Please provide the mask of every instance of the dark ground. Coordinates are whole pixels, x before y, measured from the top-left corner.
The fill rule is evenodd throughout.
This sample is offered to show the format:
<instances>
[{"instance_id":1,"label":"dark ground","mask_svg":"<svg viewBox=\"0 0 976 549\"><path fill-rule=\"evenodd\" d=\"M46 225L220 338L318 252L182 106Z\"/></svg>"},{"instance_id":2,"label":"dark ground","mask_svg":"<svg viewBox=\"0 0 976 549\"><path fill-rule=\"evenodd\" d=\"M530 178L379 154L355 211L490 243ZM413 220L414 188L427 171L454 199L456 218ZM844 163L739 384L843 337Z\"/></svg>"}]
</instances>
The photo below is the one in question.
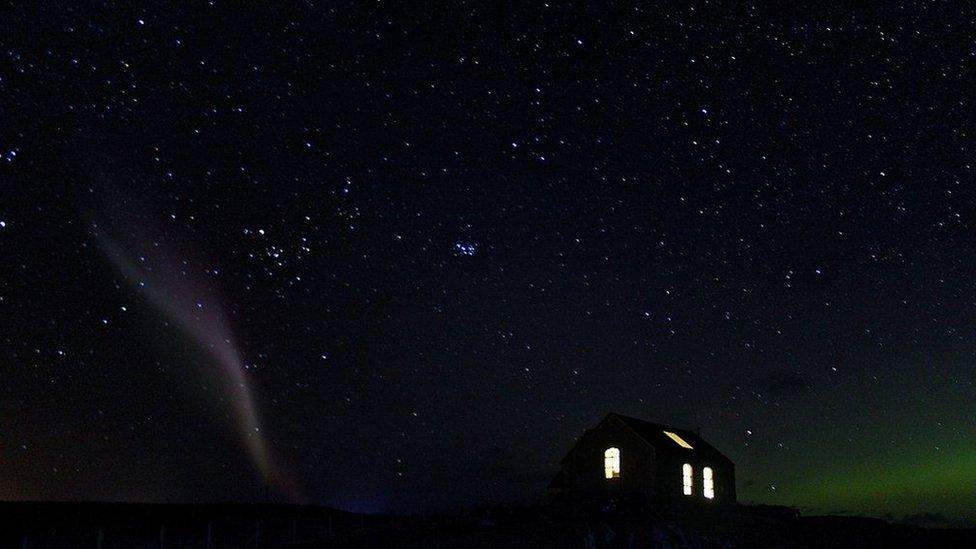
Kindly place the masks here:
<instances>
[{"instance_id":1,"label":"dark ground","mask_svg":"<svg viewBox=\"0 0 976 549\"><path fill-rule=\"evenodd\" d=\"M273 505L216 504L208 505L85 503L20 503L0 503L0 547L22 548L223 548L267 547L272 548L351 547L677 547L707 548L718 547L976 547L976 530L926 528L888 523L878 519L829 516L802 517L788 508L739 506L699 515L619 516L580 517L558 516L543 508L501 509L468 512L450 516L421 516L359 515L320 507Z\"/></svg>"}]
</instances>

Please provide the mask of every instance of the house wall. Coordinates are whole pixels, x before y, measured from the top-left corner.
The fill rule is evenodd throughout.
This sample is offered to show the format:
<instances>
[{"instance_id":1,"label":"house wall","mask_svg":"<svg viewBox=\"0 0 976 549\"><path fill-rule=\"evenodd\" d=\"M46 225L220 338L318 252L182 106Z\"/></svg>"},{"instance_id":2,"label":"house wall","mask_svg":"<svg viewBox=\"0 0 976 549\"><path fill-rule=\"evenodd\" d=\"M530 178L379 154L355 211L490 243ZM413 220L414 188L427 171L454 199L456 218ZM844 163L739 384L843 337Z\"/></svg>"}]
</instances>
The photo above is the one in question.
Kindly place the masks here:
<instances>
[{"instance_id":1,"label":"house wall","mask_svg":"<svg viewBox=\"0 0 976 549\"><path fill-rule=\"evenodd\" d=\"M575 499L588 499L631 498L648 499L653 496L656 473L655 449L630 429L616 420L608 419L584 435L563 462L564 490ZM604 472L604 453L610 446L620 449L620 478L606 480Z\"/></svg>"},{"instance_id":2,"label":"house wall","mask_svg":"<svg viewBox=\"0 0 976 549\"><path fill-rule=\"evenodd\" d=\"M722 499L720 501L732 503L736 502L736 496L735 473L734 466L729 464L722 464L720 468L716 465L716 471L722 470L722 477L716 477L715 485L716 493L716 499Z\"/></svg>"}]
</instances>

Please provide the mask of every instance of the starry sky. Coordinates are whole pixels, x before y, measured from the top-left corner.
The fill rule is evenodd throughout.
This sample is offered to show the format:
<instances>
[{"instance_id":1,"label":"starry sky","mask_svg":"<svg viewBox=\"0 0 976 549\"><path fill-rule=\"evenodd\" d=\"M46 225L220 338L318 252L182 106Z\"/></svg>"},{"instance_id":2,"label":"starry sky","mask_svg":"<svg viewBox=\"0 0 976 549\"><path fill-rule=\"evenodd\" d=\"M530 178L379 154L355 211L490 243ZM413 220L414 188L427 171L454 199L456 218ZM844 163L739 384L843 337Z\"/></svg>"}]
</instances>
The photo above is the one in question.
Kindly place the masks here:
<instances>
[{"instance_id":1,"label":"starry sky","mask_svg":"<svg viewBox=\"0 0 976 549\"><path fill-rule=\"evenodd\" d=\"M0 32L0 498L159 501L263 500L304 501L359 511L413 512L537 499L575 438L609 411L695 429L736 461L740 501L796 505L805 511L976 520L976 204L973 125L976 9L968 2L891 2L853 10L821 5L768 6L738 2L457 3L425 7L393 2L174 3L143 8L109 1L93 3L31 2L6 8Z\"/></svg>"}]
</instances>

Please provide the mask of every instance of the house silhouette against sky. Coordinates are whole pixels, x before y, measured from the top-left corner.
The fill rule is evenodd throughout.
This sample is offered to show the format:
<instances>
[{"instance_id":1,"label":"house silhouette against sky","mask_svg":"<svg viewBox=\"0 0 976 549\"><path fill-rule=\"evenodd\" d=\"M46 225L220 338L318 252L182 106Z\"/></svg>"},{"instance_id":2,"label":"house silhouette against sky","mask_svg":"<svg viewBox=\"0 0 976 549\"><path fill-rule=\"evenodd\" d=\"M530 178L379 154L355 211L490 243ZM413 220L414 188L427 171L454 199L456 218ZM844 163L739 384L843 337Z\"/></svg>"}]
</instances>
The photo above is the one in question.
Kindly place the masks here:
<instances>
[{"instance_id":1,"label":"house silhouette against sky","mask_svg":"<svg viewBox=\"0 0 976 549\"><path fill-rule=\"evenodd\" d=\"M561 462L561 470L548 486L547 495L550 500L585 506L611 503L647 505L687 505L710 506L736 502L734 463L695 432L617 414L610 413L593 428L585 431Z\"/></svg>"}]
</instances>

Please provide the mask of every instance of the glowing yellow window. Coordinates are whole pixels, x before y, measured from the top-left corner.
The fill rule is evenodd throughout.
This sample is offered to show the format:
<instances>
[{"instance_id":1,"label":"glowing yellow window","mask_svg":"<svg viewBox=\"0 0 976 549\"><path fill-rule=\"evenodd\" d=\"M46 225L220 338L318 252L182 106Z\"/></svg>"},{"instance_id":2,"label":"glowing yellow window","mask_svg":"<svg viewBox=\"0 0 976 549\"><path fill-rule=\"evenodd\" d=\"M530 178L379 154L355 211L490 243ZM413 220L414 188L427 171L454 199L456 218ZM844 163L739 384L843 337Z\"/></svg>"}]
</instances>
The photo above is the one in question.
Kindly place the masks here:
<instances>
[{"instance_id":1,"label":"glowing yellow window","mask_svg":"<svg viewBox=\"0 0 976 549\"><path fill-rule=\"evenodd\" d=\"M604 459L605 478L610 479L619 478L620 474L620 453L619 449L615 447L611 447L606 450L604 454L605 460Z\"/></svg>"},{"instance_id":2,"label":"glowing yellow window","mask_svg":"<svg viewBox=\"0 0 976 549\"><path fill-rule=\"evenodd\" d=\"M675 433L668 431L663 431L665 435L666 435L670 438L676 443L680 446L687 449L693 449L693 447L681 437Z\"/></svg>"},{"instance_id":3,"label":"glowing yellow window","mask_svg":"<svg viewBox=\"0 0 976 549\"><path fill-rule=\"evenodd\" d=\"M710 499L714 498L714 488L713 473L712 468L708 467L703 467L703 493L704 497Z\"/></svg>"},{"instance_id":4,"label":"glowing yellow window","mask_svg":"<svg viewBox=\"0 0 976 549\"><path fill-rule=\"evenodd\" d=\"M683 494L690 497L693 493L693 469L690 463L684 464L682 469L683 477Z\"/></svg>"}]
</instances>

